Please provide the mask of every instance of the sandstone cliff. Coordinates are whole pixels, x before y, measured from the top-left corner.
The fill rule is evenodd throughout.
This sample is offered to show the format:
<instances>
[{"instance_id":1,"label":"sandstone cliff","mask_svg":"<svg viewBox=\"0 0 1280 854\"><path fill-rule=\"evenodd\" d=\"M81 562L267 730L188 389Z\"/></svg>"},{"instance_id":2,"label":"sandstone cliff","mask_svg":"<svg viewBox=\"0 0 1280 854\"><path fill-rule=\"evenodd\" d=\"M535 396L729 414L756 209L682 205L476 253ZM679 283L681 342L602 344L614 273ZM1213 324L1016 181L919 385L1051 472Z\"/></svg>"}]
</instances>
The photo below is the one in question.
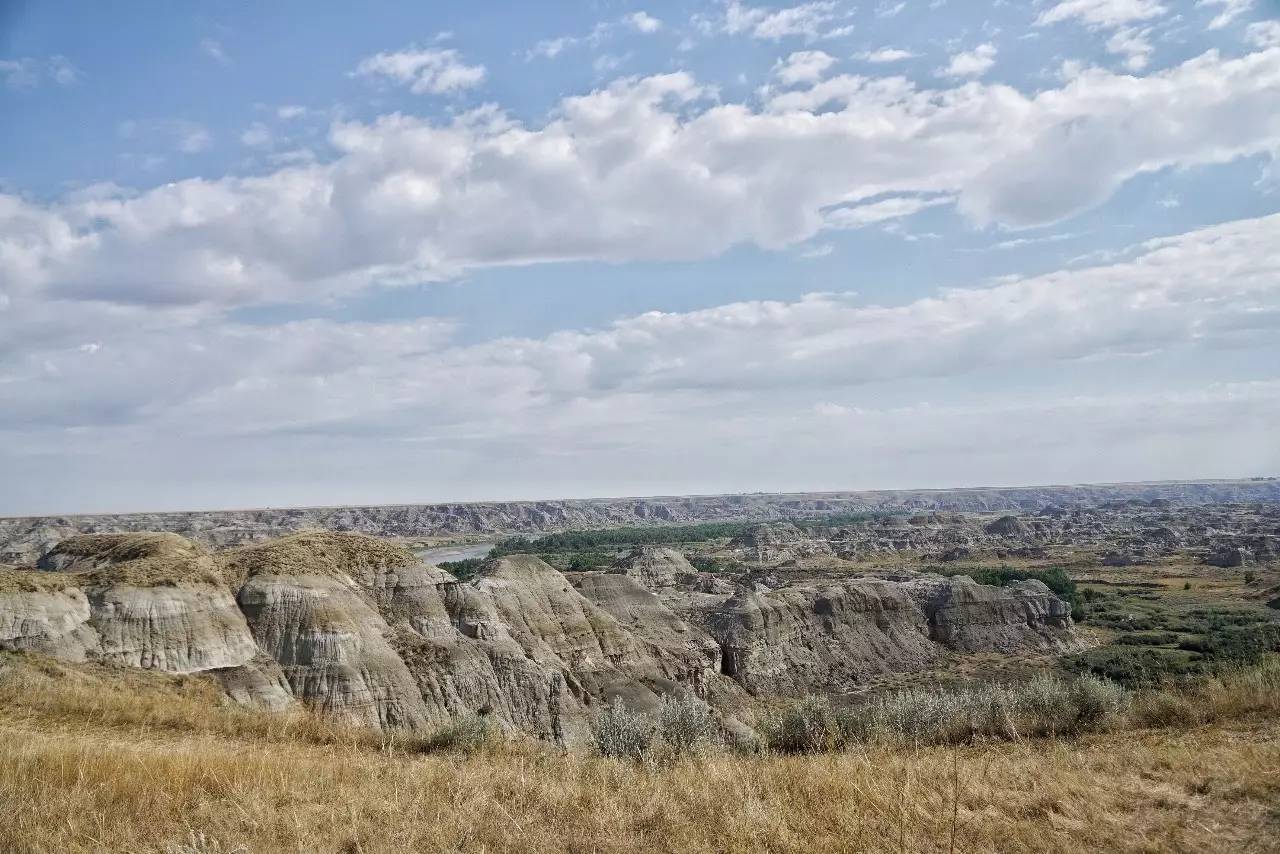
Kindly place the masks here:
<instances>
[{"instance_id":1,"label":"sandstone cliff","mask_svg":"<svg viewBox=\"0 0 1280 854\"><path fill-rule=\"evenodd\" d=\"M0 570L0 648L40 652L73 661L89 660L174 673L208 673L238 702L279 709L298 703L339 719L388 730L422 731L463 713L485 714L507 727L566 742L583 736L591 709L617 695L636 708L652 707L664 693L694 695L727 712L750 696L848 690L870 675L928 668L944 650L1061 651L1076 643L1067 606L1034 581L1010 588L983 587L969 580L913 575L905 580L862 579L761 592L743 587L727 593L670 549L637 550L611 571L565 575L533 556L515 555L490 562L476 578L464 583L399 547L360 535L311 532L216 554L173 534L94 534L70 538L41 558L40 569Z\"/></svg>"}]
</instances>

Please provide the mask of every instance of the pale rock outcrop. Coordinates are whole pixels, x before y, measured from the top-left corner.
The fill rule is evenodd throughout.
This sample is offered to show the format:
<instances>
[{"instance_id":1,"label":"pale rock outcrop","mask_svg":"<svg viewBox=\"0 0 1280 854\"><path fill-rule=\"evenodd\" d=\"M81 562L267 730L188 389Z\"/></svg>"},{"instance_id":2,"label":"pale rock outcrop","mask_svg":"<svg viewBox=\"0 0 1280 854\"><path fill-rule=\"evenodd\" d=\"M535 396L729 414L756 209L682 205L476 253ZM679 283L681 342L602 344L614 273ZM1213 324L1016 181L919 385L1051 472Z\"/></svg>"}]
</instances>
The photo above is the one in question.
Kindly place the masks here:
<instances>
[{"instance_id":1,"label":"pale rock outcrop","mask_svg":"<svg viewBox=\"0 0 1280 854\"><path fill-rule=\"evenodd\" d=\"M691 578L699 574L682 553L676 549L667 547L639 546L617 562L609 571L615 573L623 574L633 579L643 587L653 590L674 586L683 578Z\"/></svg>"},{"instance_id":2,"label":"pale rock outcrop","mask_svg":"<svg viewBox=\"0 0 1280 854\"><path fill-rule=\"evenodd\" d=\"M260 653L250 662L234 667L212 670L211 674L230 698L240 705L276 712L284 711L297 705L288 682L278 664Z\"/></svg>"},{"instance_id":3,"label":"pale rock outcrop","mask_svg":"<svg viewBox=\"0 0 1280 854\"><path fill-rule=\"evenodd\" d=\"M862 579L841 584L778 590L763 594L743 588L708 617L708 628L722 649L722 671L754 694L798 695L826 689L842 689L877 673L923 669L935 661L939 650L930 643L926 616L901 586L889 581Z\"/></svg>"},{"instance_id":4,"label":"pale rock outcrop","mask_svg":"<svg viewBox=\"0 0 1280 854\"><path fill-rule=\"evenodd\" d=\"M642 586L631 576L611 573L584 573L574 579L574 585L584 596L615 619L644 646L645 657L653 661L651 678L690 686L698 695L704 695L720 674L721 652L718 643L703 630L688 623L675 612L656 594Z\"/></svg>"},{"instance_id":5,"label":"pale rock outcrop","mask_svg":"<svg viewBox=\"0 0 1280 854\"><path fill-rule=\"evenodd\" d=\"M1024 580L1005 587L994 587L978 584L965 575L944 579L928 578L905 585L922 607L928 622L930 638L950 648L962 652L1065 652L1078 647L1079 643L1073 632L1069 605L1058 597L1040 580Z\"/></svg>"},{"instance_id":6,"label":"pale rock outcrop","mask_svg":"<svg viewBox=\"0 0 1280 854\"><path fill-rule=\"evenodd\" d=\"M389 626L349 585L339 579L317 574L286 574L263 572L252 575L240 590L238 600L259 647L279 664L295 695L309 706L341 719L388 729L413 729L425 726L429 717L410 672L387 640Z\"/></svg>"},{"instance_id":7,"label":"pale rock outcrop","mask_svg":"<svg viewBox=\"0 0 1280 854\"><path fill-rule=\"evenodd\" d=\"M84 592L75 587L44 589L25 584L24 588L0 589L0 648L18 651L32 651L75 662L84 661L100 649L99 637L89 626L90 606Z\"/></svg>"},{"instance_id":8,"label":"pale rock outcrop","mask_svg":"<svg viewBox=\"0 0 1280 854\"><path fill-rule=\"evenodd\" d=\"M760 563L779 563L804 559L831 556L833 552L831 545L824 540L812 537L790 522L782 522L754 526L728 544L742 560Z\"/></svg>"},{"instance_id":9,"label":"pale rock outcrop","mask_svg":"<svg viewBox=\"0 0 1280 854\"><path fill-rule=\"evenodd\" d=\"M29 592L19 589L6 594L10 604L0 606L3 613L26 615L25 619L9 617L10 629L0 629L0 645L49 653L70 660L92 660L175 673L185 673L243 665L258 651L241 613L228 590L224 588L211 555L196 544L172 534L95 534L72 537L57 546L39 562L47 571L24 574Z\"/></svg>"},{"instance_id":10,"label":"pale rock outcrop","mask_svg":"<svg viewBox=\"0 0 1280 854\"><path fill-rule=\"evenodd\" d=\"M1069 608L1036 582L995 589L961 579L906 573L895 580L865 577L826 585L724 591L725 580L694 571L677 551L644 549L612 571L574 574L572 580L535 556L513 555L489 562L465 583L392 544L358 535L315 531L212 556L200 546L172 535L88 535L60 544L41 563L50 569L0 571L0 648L40 651L73 661L91 660L179 673L207 672L235 702L278 711L299 704L342 720L391 731L427 731L457 714L481 714L508 728L563 742L584 738L592 709L616 696L635 708L651 708L666 694L701 697L726 715L751 696L847 690L871 675L928 668L945 649L1051 651L1072 644Z\"/></svg>"},{"instance_id":11,"label":"pale rock outcrop","mask_svg":"<svg viewBox=\"0 0 1280 854\"><path fill-rule=\"evenodd\" d=\"M175 673L189 673L244 664L256 654L257 647L241 612L227 590L207 584L149 587L127 584L117 584L89 591L90 625L100 638L96 657L105 662Z\"/></svg>"}]
</instances>

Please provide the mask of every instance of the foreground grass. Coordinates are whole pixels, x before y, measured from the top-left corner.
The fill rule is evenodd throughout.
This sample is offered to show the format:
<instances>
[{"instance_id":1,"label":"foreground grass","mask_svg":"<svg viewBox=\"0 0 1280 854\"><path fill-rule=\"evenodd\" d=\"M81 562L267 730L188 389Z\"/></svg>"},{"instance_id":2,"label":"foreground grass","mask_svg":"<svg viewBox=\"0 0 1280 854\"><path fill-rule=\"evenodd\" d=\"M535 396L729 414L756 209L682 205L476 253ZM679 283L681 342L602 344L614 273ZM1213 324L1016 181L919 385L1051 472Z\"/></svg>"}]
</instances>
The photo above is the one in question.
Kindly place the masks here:
<instances>
[{"instance_id":1,"label":"foreground grass","mask_svg":"<svg viewBox=\"0 0 1280 854\"><path fill-rule=\"evenodd\" d=\"M1068 741L1044 739L954 747L899 748L870 746L845 752L802 756L739 756L717 753L660 764L623 762L517 744L495 745L468 756L415 752L421 745L376 744L301 718L295 723L218 707L197 683L131 683L118 691L105 673L73 679L11 664L0 672L0 852L174 852L625 851L1219 851L1274 850L1280 812L1280 732L1259 681L1243 692L1227 682L1187 700L1196 717L1177 717L1175 728L1132 728Z\"/></svg>"}]
</instances>

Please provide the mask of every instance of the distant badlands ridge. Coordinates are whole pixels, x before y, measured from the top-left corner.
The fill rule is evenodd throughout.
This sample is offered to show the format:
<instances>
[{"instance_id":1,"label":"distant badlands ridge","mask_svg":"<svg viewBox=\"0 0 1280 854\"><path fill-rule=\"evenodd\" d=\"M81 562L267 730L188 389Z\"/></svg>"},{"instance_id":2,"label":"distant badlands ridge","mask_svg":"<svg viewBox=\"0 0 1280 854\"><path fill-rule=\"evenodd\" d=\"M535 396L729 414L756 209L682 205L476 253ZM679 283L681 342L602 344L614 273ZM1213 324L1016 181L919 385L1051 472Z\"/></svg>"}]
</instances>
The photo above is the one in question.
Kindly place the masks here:
<instances>
[{"instance_id":1,"label":"distant badlands ridge","mask_svg":"<svg viewBox=\"0 0 1280 854\"><path fill-rule=\"evenodd\" d=\"M764 493L723 495L457 503L108 514L0 518L0 563L30 563L65 537L80 533L163 531L176 533L216 548L266 540L301 530L321 529L409 539L455 535L538 533L564 530L720 521L769 521L871 511L1034 512L1052 506L1074 507L1097 506L1116 501L1166 501L1184 505L1280 501L1280 477L1233 480L1172 481L1028 487L984 487L929 490L882 490L815 493Z\"/></svg>"}]
</instances>

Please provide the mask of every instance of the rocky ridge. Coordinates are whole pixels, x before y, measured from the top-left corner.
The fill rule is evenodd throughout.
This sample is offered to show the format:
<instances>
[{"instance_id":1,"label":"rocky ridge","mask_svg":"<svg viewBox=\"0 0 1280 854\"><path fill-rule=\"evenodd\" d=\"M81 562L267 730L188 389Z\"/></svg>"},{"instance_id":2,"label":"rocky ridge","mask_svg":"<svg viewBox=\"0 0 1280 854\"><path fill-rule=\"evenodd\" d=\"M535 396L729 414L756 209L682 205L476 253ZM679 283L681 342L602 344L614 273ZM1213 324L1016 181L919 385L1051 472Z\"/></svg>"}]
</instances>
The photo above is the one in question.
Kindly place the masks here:
<instances>
[{"instance_id":1,"label":"rocky ridge","mask_svg":"<svg viewBox=\"0 0 1280 854\"><path fill-rule=\"evenodd\" d=\"M819 565L833 561L856 562L905 557L923 563L950 562L981 558L1042 560L1083 551L1095 553L1103 565L1120 566L1180 556L1215 566L1231 567L1270 563L1280 559L1280 503L1224 504L1190 507L1154 502L1111 502L1105 507L1065 508L1055 504L1032 513L998 516L943 512L878 518L848 525L806 525L804 530L791 523L762 523L729 542L726 555L748 565Z\"/></svg>"},{"instance_id":2,"label":"rocky ridge","mask_svg":"<svg viewBox=\"0 0 1280 854\"><path fill-rule=\"evenodd\" d=\"M837 583L768 590L738 586L699 572L671 550L637 549L610 571L564 575L534 556L514 555L490 561L476 578L462 582L397 546L358 534L310 533L217 553L174 534L84 534L62 542L41 558L40 568L0 570L0 648L175 673L208 673L235 701L279 710L301 704L336 718L389 731L425 731L458 714L483 714L509 728L564 742L582 739L592 709L616 696L638 709L650 708L665 694L691 695L711 704L726 721L750 697L845 691L872 674L928 668L949 651L1057 652L1078 646L1067 606L1036 581L1009 588L984 587L966 579L907 573L898 579L854 578Z\"/></svg>"},{"instance_id":3,"label":"rocky ridge","mask_svg":"<svg viewBox=\"0 0 1280 854\"><path fill-rule=\"evenodd\" d=\"M60 541L77 533L169 531L216 548L259 542L303 530L331 530L385 537L415 538L458 534L509 534L729 520L764 521L816 518L856 512L908 512L1029 513L1052 507L1074 509L1103 506L1110 502L1134 501L1197 505L1231 502L1280 502L1280 478L1262 478L1246 480L1184 481L1036 487L697 496L274 509L28 517L0 519L0 564L28 564Z\"/></svg>"}]
</instances>

